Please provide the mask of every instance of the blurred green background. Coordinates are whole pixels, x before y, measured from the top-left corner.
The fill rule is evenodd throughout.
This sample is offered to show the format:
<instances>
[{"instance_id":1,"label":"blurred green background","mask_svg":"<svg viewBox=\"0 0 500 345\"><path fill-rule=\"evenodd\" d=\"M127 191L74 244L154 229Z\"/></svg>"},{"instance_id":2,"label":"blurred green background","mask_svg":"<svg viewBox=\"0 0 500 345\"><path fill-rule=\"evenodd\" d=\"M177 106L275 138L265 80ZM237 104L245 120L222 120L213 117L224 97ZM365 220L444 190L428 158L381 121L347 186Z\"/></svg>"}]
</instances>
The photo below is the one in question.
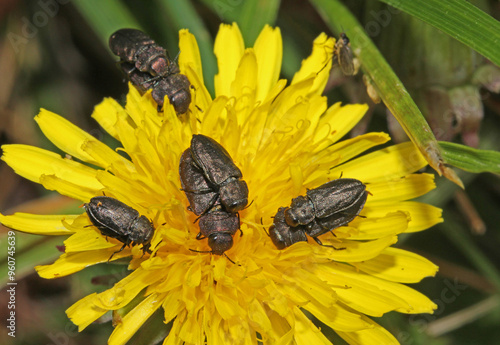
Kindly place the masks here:
<instances>
[{"instance_id":1,"label":"blurred green background","mask_svg":"<svg viewBox=\"0 0 500 345\"><path fill-rule=\"evenodd\" d=\"M175 56L178 51L178 29L187 28L196 35L200 48L207 87L213 95L213 76L217 71L213 42L220 23L237 22L249 48L265 24L280 26L284 47L282 77L290 80L304 58L309 55L314 38L323 32L336 36L343 30L352 38L352 49L360 58L362 70L356 77L345 77L337 70L333 71L325 92L330 103L369 103L369 113L349 135L353 136L368 131L387 131L396 142L409 139L383 103L375 104L367 94L366 83L375 86L390 109L397 112L398 98L390 92L397 86L385 71L378 80L373 80L385 59L406 88L431 127L438 140L451 141L490 150L500 151L500 96L500 74L497 66L470 48L418 19L382 2L371 0L344 1L345 9L339 1L263 0L122 1L48 0L33 1L1 0L0 8L0 144L23 143L62 153L42 135L33 118L42 107L61 115L110 145L116 145L90 116L94 106L107 96L123 101L127 86L107 45L109 35L121 27L141 28ZM414 287L435 301L440 306L434 315L409 315L390 313L377 320L396 336L402 344L498 344L500 337L500 251L500 181L496 173L475 174L457 171L466 188L462 190L443 177L437 179L438 189L421 199L444 209L445 223L424 232L400 237L399 246L422 254L441 267L437 277L426 279ZM126 266L117 264L95 266L69 277L53 280L43 280L34 273L33 265L52 263L60 254L56 246L62 245L63 237L50 238L16 233L16 339L9 337L5 327L0 328L0 344L104 344L112 330L111 322L91 326L79 334L63 312L74 302L92 292L104 290L126 274ZM79 203L46 191L40 186L17 176L5 163L0 162L0 213L7 214L19 211L43 214L81 212ZM500 51L499 37L487 32L491 22L479 20L461 1L441 1L440 10L447 10L452 20L461 14L472 21L461 26L449 21L448 32L465 42L497 64ZM0 228L0 279L3 287L0 293L0 319L7 320L7 229ZM500 15L500 1L470 1L490 16L497 26ZM362 30L373 42L380 57L367 55L355 28ZM432 17L433 11L415 1L416 13L426 17L427 22L446 20ZM153 344L156 340L149 334L138 334L129 344ZM419 134L411 116L407 124L418 139ZM161 326L160 316L151 320L152 328ZM344 343L335 334L328 334L336 345ZM357 28L341 9L359 21Z\"/></svg>"}]
</instances>

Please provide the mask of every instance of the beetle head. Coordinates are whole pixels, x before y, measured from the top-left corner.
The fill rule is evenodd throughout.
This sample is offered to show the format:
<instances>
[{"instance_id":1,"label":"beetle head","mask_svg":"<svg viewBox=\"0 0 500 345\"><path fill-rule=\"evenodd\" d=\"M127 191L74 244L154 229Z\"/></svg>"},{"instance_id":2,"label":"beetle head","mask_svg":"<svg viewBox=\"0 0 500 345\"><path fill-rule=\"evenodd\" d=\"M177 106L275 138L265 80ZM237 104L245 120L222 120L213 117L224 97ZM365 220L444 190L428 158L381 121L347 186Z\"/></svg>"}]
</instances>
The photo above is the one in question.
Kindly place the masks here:
<instances>
[{"instance_id":1,"label":"beetle head","mask_svg":"<svg viewBox=\"0 0 500 345\"><path fill-rule=\"evenodd\" d=\"M248 193L249 193L247 185L245 181L237 179L234 179L229 182L221 187L219 191L220 195L221 202L224 207L227 211L231 213L235 213L245 208L248 203Z\"/></svg>"},{"instance_id":2,"label":"beetle head","mask_svg":"<svg viewBox=\"0 0 500 345\"><path fill-rule=\"evenodd\" d=\"M293 227L296 227L300 225L304 225L309 223L314 220L314 209L312 204L308 198L304 196L298 196L292 200L291 207L285 210L285 219L287 224Z\"/></svg>"},{"instance_id":3,"label":"beetle head","mask_svg":"<svg viewBox=\"0 0 500 345\"><path fill-rule=\"evenodd\" d=\"M223 255L224 252L230 249L233 245L233 238L231 234L229 233L223 232L219 232L221 233L212 233L208 238L208 244L212 250L212 253L218 255Z\"/></svg>"}]
</instances>

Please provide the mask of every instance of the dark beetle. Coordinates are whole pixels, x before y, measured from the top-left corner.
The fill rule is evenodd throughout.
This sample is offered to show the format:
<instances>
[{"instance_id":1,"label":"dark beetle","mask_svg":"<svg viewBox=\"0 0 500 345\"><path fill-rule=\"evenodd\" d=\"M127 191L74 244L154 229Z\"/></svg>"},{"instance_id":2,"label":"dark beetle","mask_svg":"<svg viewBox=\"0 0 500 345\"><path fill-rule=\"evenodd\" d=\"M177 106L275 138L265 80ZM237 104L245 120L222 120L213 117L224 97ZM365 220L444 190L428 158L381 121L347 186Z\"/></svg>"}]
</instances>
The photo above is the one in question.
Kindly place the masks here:
<instances>
[{"instance_id":1,"label":"dark beetle","mask_svg":"<svg viewBox=\"0 0 500 345\"><path fill-rule=\"evenodd\" d=\"M194 164L202 171L211 189L219 195L221 203L225 210L231 213L237 212L245 208L248 203L248 188L246 182L242 180L242 174L240 170L234 163L228 152L218 143L214 140L204 135L193 135L191 142L191 153Z\"/></svg>"},{"instance_id":2,"label":"dark beetle","mask_svg":"<svg viewBox=\"0 0 500 345\"><path fill-rule=\"evenodd\" d=\"M165 96L167 96L169 101L174 107L177 114L181 114L186 113L191 102L190 83L186 76L181 74L173 74L166 77L156 78L152 78L150 74L138 71L133 64L127 63L122 63L121 67L128 79L143 93L150 89L152 90L151 95L160 108L163 106Z\"/></svg>"},{"instance_id":3,"label":"dark beetle","mask_svg":"<svg viewBox=\"0 0 500 345\"><path fill-rule=\"evenodd\" d=\"M188 199L190 205L188 209L198 216L199 216L208 211L214 204L219 195L209 185L202 170L195 165L190 148L188 148L183 153L180 160L179 171L182 188Z\"/></svg>"},{"instance_id":4,"label":"dark beetle","mask_svg":"<svg viewBox=\"0 0 500 345\"><path fill-rule=\"evenodd\" d=\"M344 75L351 76L355 74L355 69L353 61L353 56L352 51L350 47L350 41L345 33L341 33L339 38L335 44L335 55L337 59L337 63L338 63Z\"/></svg>"},{"instance_id":5,"label":"dark beetle","mask_svg":"<svg viewBox=\"0 0 500 345\"><path fill-rule=\"evenodd\" d=\"M273 242L278 249L282 249L301 241L307 241L306 235L312 237L318 244L323 245L317 237L327 232L349 223L360 213L363 208L367 198L368 193L365 186L361 181L354 179L337 179L326 183L316 189L308 190L305 196L300 196L293 199L290 207L284 208L280 208L274 218L274 223L269 230L269 234ZM342 249L331 246L336 249Z\"/></svg>"},{"instance_id":6,"label":"dark beetle","mask_svg":"<svg viewBox=\"0 0 500 345\"><path fill-rule=\"evenodd\" d=\"M208 238L208 244L212 250L211 253L218 255L222 255L233 246L233 236L240 227L240 223L238 214L226 212L220 208L220 205L216 205L211 210L200 217L199 222L200 231L196 237L199 240L206 238Z\"/></svg>"},{"instance_id":7,"label":"dark beetle","mask_svg":"<svg viewBox=\"0 0 500 345\"><path fill-rule=\"evenodd\" d=\"M274 223L269 229L269 235L272 241L276 247L280 250L290 246L295 243L303 241L307 242L305 230L302 226L299 226L294 228L290 226L286 223L285 218L284 212L286 208L280 207L277 213L274 218Z\"/></svg>"},{"instance_id":8,"label":"dark beetle","mask_svg":"<svg viewBox=\"0 0 500 345\"><path fill-rule=\"evenodd\" d=\"M120 29L111 35L109 41L109 46L112 52L119 57L123 61L134 64L139 71L148 73L152 76L166 76L172 74L179 73L178 66L170 60L167 56L166 50L160 46L146 34L139 30L135 29Z\"/></svg>"},{"instance_id":9,"label":"dark beetle","mask_svg":"<svg viewBox=\"0 0 500 345\"><path fill-rule=\"evenodd\" d=\"M292 227L285 222L285 210L288 208L280 207L274 218L274 223L269 229L269 236L276 247L281 250L298 242L307 242L307 235L311 236L319 245L331 247L337 250L345 249L343 248L339 248L329 245L325 245L316 237L348 223L348 220L344 216L335 214L327 218L314 220L306 226L299 225L295 227Z\"/></svg>"},{"instance_id":10,"label":"dark beetle","mask_svg":"<svg viewBox=\"0 0 500 345\"><path fill-rule=\"evenodd\" d=\"M317 188L307 191L306 196L300 196L293 199L290 207L285 212L285 217L287 224L294 227L300 225L308 225L316 219L326 218L335 214L339 219L345 219L344 225L356 217L362 209L367 199L367 195L366 186L360 181L356 179L342 178L330 181Z\"/></svg>"},{"instance_id":11,"label":"dark beetle","mask_svg":"<svg viewBox=\"0 0 500 345\"><path fill-rule=\"evenodd\" d=\"M138 211L113 198L105 196L98 196L91 199L89 203L84 204L84 207L92 224L97 227L104 236L115 238L124 244L119 251L113 253L108 261L112 258L113 255L123 250L126 246L142 244L142 250L144 253L149 252L150 242L155 230L150 220L144 215L141 216Z\"/></svg>"}]
</instances>

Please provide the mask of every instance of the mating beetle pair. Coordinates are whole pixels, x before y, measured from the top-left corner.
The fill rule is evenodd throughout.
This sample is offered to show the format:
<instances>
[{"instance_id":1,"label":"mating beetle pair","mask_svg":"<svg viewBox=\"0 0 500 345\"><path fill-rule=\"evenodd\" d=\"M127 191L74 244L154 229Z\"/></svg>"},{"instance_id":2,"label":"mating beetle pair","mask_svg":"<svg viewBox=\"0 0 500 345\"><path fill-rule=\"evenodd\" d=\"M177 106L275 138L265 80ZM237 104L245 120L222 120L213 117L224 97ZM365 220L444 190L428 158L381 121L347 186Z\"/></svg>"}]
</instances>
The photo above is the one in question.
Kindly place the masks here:
<instances>
[{"instance_id":1,"label":"mating beetle pair","mask_svg":"<svg viewBox=\"0 0 500 345\"><path fill-rule=\"evenodd\" d=\"M323 245L317 237L327 232L339 227L347 224L355 218L361 212L367 199L368 192L366 190L366 186L360 181L356 179L344 178L334 180L330 181L317 188L307 191L306 196L299 196L293 199L290 207L284 208L280 208L274 218L274 222L269 230L269 234L273 242L278 249L283 249L295 243L307 240L306 234L313 238L318 244Z\"/></svg>"},{"instance_id":2,"label":"mating beetle pair","mask_svg":"<svg viewBox=\"0 0 500 345\"><path fill-rule=\"evenodd\" d=\"M237 212L245 208L248 203L248 188L246 182L242 180L241 170L235 165L230 155L221 145L211 138L203 135L193 135L190 148L186 149L180 159L179 171L182 188L186 195L190 205L188 209L198 216L200 231L197 235L197 239L207 238L213 254L221 255L233 246L233 236L240 227L239 216Z\"/></svg>"},{"instance_id":3,"label":"mating beetle pair","mask_svg":"<svg viewBox=\"0 0 500 345\"><path fill-rule=\"evenodd\" d=\"M133 29L121 29L110 35L109 44L111 51L121 59L121 67L125 74L134 85L142 92L152 89L152 96L160 108L164 105L164 97L167 96L170 102L174 107L177 113L180 114L187 112L191 101L190 86L190 82L186 76L181 74L177 63L169 58L166 50L144 33L139 30Z\"/></svg>"}]
</instances>

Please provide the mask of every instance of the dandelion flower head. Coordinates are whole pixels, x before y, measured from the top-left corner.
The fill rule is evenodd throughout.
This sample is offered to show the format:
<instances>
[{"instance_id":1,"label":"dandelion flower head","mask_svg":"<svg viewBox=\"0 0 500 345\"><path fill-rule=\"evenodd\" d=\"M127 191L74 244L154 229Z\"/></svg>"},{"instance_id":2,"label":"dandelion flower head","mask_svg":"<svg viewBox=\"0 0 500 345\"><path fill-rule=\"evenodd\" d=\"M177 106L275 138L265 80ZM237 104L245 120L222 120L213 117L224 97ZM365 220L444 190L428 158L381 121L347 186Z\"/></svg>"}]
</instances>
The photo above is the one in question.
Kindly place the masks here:
<instances>
[{"instance_id":1,"label":"dandelion flower head","mask_svg":"<svg viewBox=\"0 0 500 345\"><path fill-rule=\"evenodd\" d=\"M129 307L109 338L109 344L125 344L155 311L162 309L165 323L172 327L163 344L290 344L331 344L329 340L311 320L311 315L351 344L390 344L398 341L372 319L391 311L413 314L433 311L436 306L425 296L406 285L435 274L436 266L419 255L392 247L400 234L420 231L442 221L440 209L411 200L435 188L432 174L415 173L428 164L411 142L374 150L391 139L384 133L369 133L339 142L362 117L367 109L366 105L328 105L323 92L331 69L335 40L322 33L314 42L312 52L290 82L279 79L282 57L282 39L278 28L265 27L252 48L246 48L236 24L221 26L215 42L219 70L215 78L215 99L211 98L204 85L201 60L195 38L186 30L180 30L180 70L192 83L192 102L188 114L178 117L167 101L161 113L149 93L141 95L131 84L125 107L110 98L97 105L92 117L122 145L115 151L58 115L43 109L35 119L43 132L57 146L74 159L64 158L52 152L24 145L5 145L2 159L20 175L59 193L86 202L99 194L113 197L134 208L152 220L155 230L151 245L152 253L143 255L140 246L128 247L113 256L112 261L128 257L131 273L106 291L92 294L77 302L67 310L68 317L82 330L106 313ZM188 202L179 181L179 158L189 146L193 134L203 134L219 142L230 154L248 185L250 206L239 212L243 236L236 232L233 247L225 253L227 257L192 251L210 251L207 241L195 239L199 230L195 215L187 210ZM323 243L343 250L319 245L310 239L278 251L266 233L279 207L290 206L291 199L339 177L359 179L367 186L368 199L359 216L347 225L321 236ZM65 242L65 252L54 264L36 267L40 276L49 279L68 275L98 263L105 263L123 244L105 236L92 226L86 212L78 214L45 216L19 213L9 216L0 215L2 224L22 231L48 235L71 235Z\"/></svg>"}]
</instances>

